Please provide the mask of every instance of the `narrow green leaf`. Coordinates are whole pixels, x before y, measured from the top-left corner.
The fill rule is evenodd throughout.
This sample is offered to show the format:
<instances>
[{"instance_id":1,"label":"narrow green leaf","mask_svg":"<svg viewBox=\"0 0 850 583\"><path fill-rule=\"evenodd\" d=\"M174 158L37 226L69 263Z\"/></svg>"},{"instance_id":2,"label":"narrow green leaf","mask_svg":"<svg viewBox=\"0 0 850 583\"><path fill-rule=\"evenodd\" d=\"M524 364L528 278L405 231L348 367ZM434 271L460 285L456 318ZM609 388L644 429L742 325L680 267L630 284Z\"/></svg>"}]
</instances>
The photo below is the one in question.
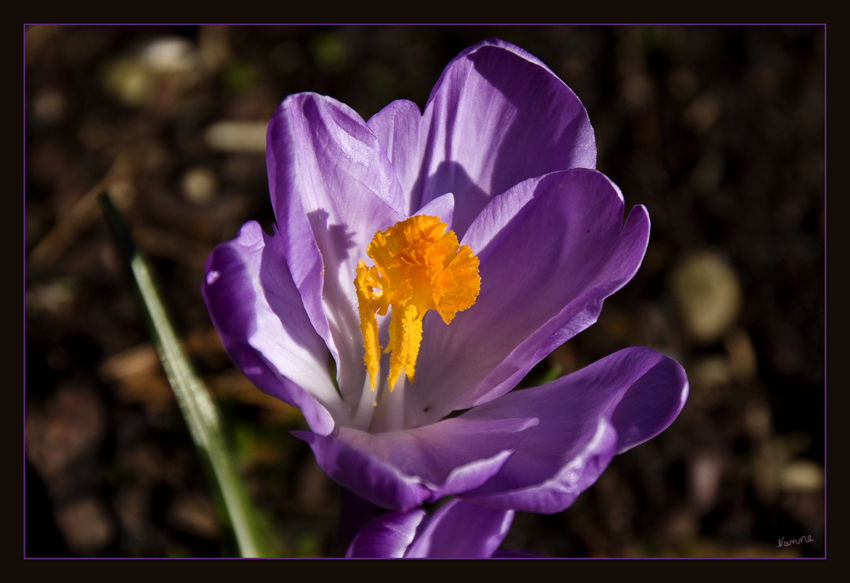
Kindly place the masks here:
<instances>
[{"instance_id":1,"label":"narrow green leaf","mask_svg":"<svg viewBox=\"0 0 850 583\"><path fill-rule=\"evenodd\" d=\"M183 347L172 326L157 290L151 270L142 255L138 253L123 219L105 194L100 197L106 220L133 277L151 335L167 376L196 446L220 495L242 557L258 557L263 555L258 520L225 441L219 412L207 389L192 367Z\"/></svg>"}]
</instances>

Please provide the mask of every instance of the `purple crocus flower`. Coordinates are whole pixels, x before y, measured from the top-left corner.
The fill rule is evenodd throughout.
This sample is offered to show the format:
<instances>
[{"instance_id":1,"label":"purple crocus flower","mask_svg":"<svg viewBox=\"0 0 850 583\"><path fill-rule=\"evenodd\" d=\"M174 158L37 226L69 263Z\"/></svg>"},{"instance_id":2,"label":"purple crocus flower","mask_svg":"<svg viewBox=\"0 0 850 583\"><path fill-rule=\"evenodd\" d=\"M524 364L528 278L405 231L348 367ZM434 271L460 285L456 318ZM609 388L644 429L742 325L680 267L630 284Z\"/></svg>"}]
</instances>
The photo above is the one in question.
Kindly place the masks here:
<instances>
[{"instance_id":1,"label":"purple crocus flower","mask_svg":"<svg viewBox=\"0 0 850 583\"><path fill-rule=\"evenodd\" d=\"M497 549L509 530L514 514L513 510L501 510L484 507L454 498L442 506L429 518L424 510L416 509L401 513L387 513L375 519L364 527L353 540L346 554L346 558L488 558L497 553ZM516 553L509 556L531 556Z\"/></svg>"},{"instance_id":2,"label":"purple crocus flower","mask_svg":"<svg viewBox=\"0 0 850 583\"><path fill-rule=\"evenodd\" d=\"M464 51L448 65L432 91L423 113L411 101L394 101L366 122L347 106L327 96L305 93L288 96L273 115L267 134L267 165L276 226L270 236L255 222L245 223L234 240L220 244L207 260L203 296L229 356L258 388L302 410L311 431L293 432L309 444L325 473L358 496L385 508L403 512L452 494L494 508L550 513L563 510L600 475L613 456L657 435L677 417L689 392L685 372L676 362L647 348L628 348L544 386L509 393L530 369L554 349L596 321L604 299L627 283L639 268L649 239L649 219L645 207L635 205L623 223L624 199L618 188L595 168L595 138L585 110L571 90L537 58L501 40L487 40Z\"/></svg>"}]
</instances>

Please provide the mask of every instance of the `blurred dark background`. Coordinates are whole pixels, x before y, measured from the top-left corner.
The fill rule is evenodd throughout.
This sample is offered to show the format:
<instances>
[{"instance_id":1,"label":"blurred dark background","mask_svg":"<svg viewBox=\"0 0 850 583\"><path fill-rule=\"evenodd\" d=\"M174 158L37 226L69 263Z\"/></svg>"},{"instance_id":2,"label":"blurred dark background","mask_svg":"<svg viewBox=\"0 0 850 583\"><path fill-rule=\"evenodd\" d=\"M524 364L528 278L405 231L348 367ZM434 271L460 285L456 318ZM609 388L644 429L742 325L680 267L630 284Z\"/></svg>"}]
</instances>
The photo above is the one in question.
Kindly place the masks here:
<instances>
[{"instance_id":1,"label":"blurred dark background","mask_svg":"<svg viewBox=\"0 0 850 583\"><path fill-rule=\"evenodd\" d=\"M563 346L530 374L541 376L550 365L568 373L628 345L647 345L678 359L688 371L692 393L681 415L664 434L614 459L600 480L563 513L545 516L518 513L503 548L554 556L753 557L824 556L824 26L536 26L532 27L32 26L26 28L26 180L25 203L26 287L25 406L26 556L217 556L234 554L234 545L220 523L194 447L168 387L95 198L105 190L125 215L139 247L151 257L177 325L196 366L218 399L240 467L281 556L327 556L340 504L338 488L317 467L307 445L287 433L305 425L299 412L257 391L230 363L209 321L200 293L203 262L212 248L252 218L269 228L272 218L263 151L265 125L286 94L311 91L334 96L367 118L394 99L407 98L422 107L444 66L462 49L488 37L501 37L538 56L574 90L589 111L599 150L598 168L620 185L628 205L645 204L653 222L645 261L631 284L607 300L598 323ZM803 538L813 540L781 548L778 541Z\"/></svg>"}]
</instances>

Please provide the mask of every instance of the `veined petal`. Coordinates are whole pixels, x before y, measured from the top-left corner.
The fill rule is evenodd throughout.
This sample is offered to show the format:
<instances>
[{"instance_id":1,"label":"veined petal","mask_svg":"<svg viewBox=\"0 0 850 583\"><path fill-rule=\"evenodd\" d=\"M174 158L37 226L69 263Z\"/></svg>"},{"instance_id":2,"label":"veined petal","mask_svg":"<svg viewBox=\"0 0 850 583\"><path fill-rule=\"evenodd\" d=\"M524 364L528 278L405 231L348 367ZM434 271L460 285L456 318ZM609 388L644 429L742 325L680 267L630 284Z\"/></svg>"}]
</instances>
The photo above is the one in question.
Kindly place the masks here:
<instances>
[{"instance_id":1,"label":"veined petal","mask_svg":"<svg viewBox=\"0 0 850 583\"><path fill-rule=\"evenodd\" d=\"M375 129L378 136L403 136L405 150L409 150L415 132L419 138L419 175L412 185L411 200L420 206L447 192L455 193L457 207L452 228L460 238L489 200L528 178L571 168L594 168L596 161L595 138L586 111L571 89L538 59L518 47L497 39L491 39L470 47L449 63L431 92L418 131L413 130L412 111L409 107L393 106L393 115L378 115L373 127L393 121L392 129ZM393 155L403 169L406 188L416 164L414 156L407 152L403 156ZM381 144L390 149L385 138ZM394 153L401 148L392 145Z\"/></svg>"},{"instance_id":2,"label":"veined petal","mask_svg":"<svg viewBox=\"0 0 850 583\"><path fill-rule=\"evenodd\" d=\"M434 198L448 192L456 193L459 201L458 218L453 228L460 238L488 200L527 178L570 168L594 168L596 161L595 138L586 111L574 93L539 59L512 44L491 38L467 49L450 62L435 85L422 115L415 104L404 100L394 101L368 121L397 172L411 214Z\"/></svg>"},{"instance_id":3,"label":"veined petal","mask_svg":"<svg viewBox=\"0 0 850 583\"><path fill-rule=\"evenodd\" d=\"M270 121L267 139L267 162L272 202L295 284L302 296L305 308L315 328L325 341L337 362L340 391L349 407L356 408L362 391L365 375L354 281L357 262L365 257L366 247L376 231L386 228L404 217L404 199L394 170L371 130L351 108L330 98L310 93L287 96Z\"/></svg>"},{"instance_id":4,"label":"veined petal","mask_svg":"<svg viewBox=\"0 0 850 583\"><path fill-rule=\"evenodd\" d=\"M514 514L512 510L498 510L454 499L439 507L429 519L423 510L417 509L402 513L392 512L378 517L364 527L353 540L346 554L347 558L485 558L492 557L509 530Z\"/></svg>"},{"instance_id":5,"label":"veined petal","mask_svg":"<svg viewBox=\"0 0 850 583\"><path fill-rule=\"evenodd\" d=\"M459 419L493 420L535 416L540 420L539 425L495 476L482 486L466 493L461 497L498 508L544 513L560 512L572 504L576 497L596 480L614 456L657 435L671 424L683 407L688 393L686 373L676 361L646 347L634 347L622 350L567 376L542 386L512 392L460 415Z\"/></svg>"},{"instance_id":6,"label":"veined petal","mask_svg":"<svg viewBox=\"0 0 850 583\"><path fill-rule=\"evenodd\" d=\"M420 508L402 513L391 512L378 517L366 525L354 538L346 553L346 558L403 558L408 548L412 543L420 526L426 518L426 513Z\"/></svg>"},{"instance_id":7,"label":"veined petal","mask_svg":"<svg viewBox=\"0 0 850 583\"><path fill-rule=\"evenodd\" d=\"M469 245L480 260L481 290L475 305L458 315L449 327L430 314L425 316L417 379L406 395L406 422L419 426L441 418L454 410L470 408L508 392L543 356L597 320L604 299L625 285L636 272L642 260L649 237L649 218L643 206L635 206L623 225L622 220L624 203L619 190L606 176L594 170L576 169L527 180L495 199L480 213L461 243Z\"/></svg>"},{"instance_id":8,"label":"veined petal","mask_svg":"<svg viewBox=\"0 0 850 583\"><path fill-rule=\"evenodd\" d=\"M454 499L442 506L431 516L422 532L414 541L405 554L405 558L487 558L492 556L509 531L514 514L513 510L499 510L481 506L460 500Z\"/></svg>"},{"instance_id":9,"label":"veined petal","mask_svg":"<svg viewBox=\"0 0 850 583\"><path fill-rule=\"evenodd\" d=\"M423 147L420 143L420 129L422 125L422 116L417 104L406 100L398 100L392 102L372 117L367 123L377 137L378 141L394 168L405 197L405 212L409 215L416 214L420 207L419 197L411 198L420 177Z\"/></svg>"},{"instance_id":10,"label":"veined petal","mask_svg":"<svg viewBox=\"0 0 850 583\"><path fill-rule=\"evenodd\" d=\"M454 195L451 193L447 193L432 200L412 215L434 216L438 217L442 223L448 225L450 229L453 222L454 208Z\"/></svg>"},{"instance_id":11,"label":"veined petal","mask_svg":"<svg viewBox=\"0 0 850 583\"><path fill-rule=\"evenodd\" d=\"M206 276L201 290L212 321L231 359L257 387L269 394L301 409L313 431L326 435L332 431L335 423L330 414L339 410L341 403L327 371L330 355L322 339L313 329L291 277L279 237L268 237L257 222L251 221L242 227L234 240L219 244L205 262Z\"/></svg>"},{"instance_id":12,"label":"veined petal","mask_svg":"<svg viewBox=\"0 0 850 583\"><path fill-rule=\"evenodd\" d=\"M472 421L449 419L425 427L374 434L342 426L332 435L324 436L296 430L293 435L309 443L320 467L333 479L356 495L382 507L397 511L405 511L427 502L433 502L444 496L465 492L482 484L497 472L537 423L535 419L514 419L497 421Z\"/></svg>"}]
</instances>

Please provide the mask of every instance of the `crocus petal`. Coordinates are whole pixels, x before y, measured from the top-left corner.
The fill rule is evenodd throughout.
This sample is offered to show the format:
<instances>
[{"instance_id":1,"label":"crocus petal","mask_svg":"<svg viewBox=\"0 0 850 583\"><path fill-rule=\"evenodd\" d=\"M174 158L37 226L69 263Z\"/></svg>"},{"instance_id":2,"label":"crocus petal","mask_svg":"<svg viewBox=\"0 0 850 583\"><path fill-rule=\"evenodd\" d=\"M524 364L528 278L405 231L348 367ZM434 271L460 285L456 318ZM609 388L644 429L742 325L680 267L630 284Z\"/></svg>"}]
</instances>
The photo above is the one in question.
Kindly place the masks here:
<instances>
[{"instance_id":1,"label":"crocus petal","mask_svg":"<svg viewBox=\"0 0 850 583\"><path fill-rule=\"evenodd\" d=\"M357 262L366 258L366 248L376 231L385 229L403 218L404 198L393 168L369 127L351 108L330 98L309 93L288 96L272 117L267 134L267 162L272 202L293 277L313 326L324 339L337 362L341 392L346 402L356 407L362 390L365 374L354 281Z\"/></svg>"},{"instance_id":2,"label":"crocus petal","mask_svg":"<svg viewBox=\"0 0 850 583\"><path fill-rule=\"evenodd\" d=\"M586 112L574 93L541 61L518 47L497 39L491 39L470 47L449 63L432 91L423 114L412 102L401 100L393 102L372 117L368 123L395 168L408 204L407 211L410 215L434 197L453 191L460 201L459 214L453 228L460 238L488 200L527 178L570 168L594 168L596 160L595 137Z\"/></svg>"},{"instance_id":3,"label":"crocus petal","mask_svg":"<svg viewBox=\"0 0 850 583\"><path fill-rule=\"evenodd\" d=\"M462 243L468 244L480 259L481 292L473 307L459 313L448 327L432 314L426 315L416 378L406 396L406 421L413 425L425 425L455 410L470 408L509 391L543 356L597 320L604 299L625 285L638 270L649 238L649 217L643 206L634 207L623 226L623 199L615 184L596 170L576 169L527 180L490 202L470 228Z\"/></svg>"},{"instance_id":4,"label":"crocus petal","mask_svg":"<svg viewBox=\"0 0 850 583\"><path fill-rule=\"evenodd\" d=\"M451 226L453 219L454 207L455 201L452 193L447 193L431 201L421 209L415 213L415 215L436 216L444 224Z\"/></svg>"},{"instance_id":5,"label":"crocus petal","mask_svg":"<svg viewBox=\"0 0 850 583\"><path fill-rule=\"evenodd\" d=\"M335 424L330 414L339 412L339 399L327 372L329 353L323 341L312 327L290 275L281 245L281 237L268 237L257 222L251 221L242 227L234 240L219 244L207 259L205 266L206 277L201 290L212 321L231 359L257 387L267 393L301 409L311 429L324 435L331 432Z\"/></svg>"},{"instance_id":6,"label":"crocus petal","mask_svg":"<svg viewBox=\"0 0 850 583\"><path fill-rule=\"evenodd\" d=\"M551 172L573 168L594 168L596 160L595 138L586 111L571 89L537 58L515 46L494 38L470 47L450 62L435 85L427 102L418 134L422 153L418 180L410 197L421 205L449 191L455 194L457 205L453 229L460 238L491 197L498 195L524 180ZM413 157L408 156L400 173L408 177Z\"/></svg>"},{"instance_id":7,"label":"crocus petal","mask_svg":"<svg viewBox=\"0 0 850 583\"><path fill-rule=\"evenodd\" d=\"M426 514L421 508L402 513L387 513L373 520L360 531L353 540L346 553L346 558L402 558L413 541L419 527L426 518Z\"/></svg>"},{"instance_id":8,"label":"crocus petal","mask_svg":"<svg viewBox=\"0 0 850 583\"><path fill-rule=\"evenodd\" d=\"M409 558L487 558L492 556L509 531L514 514L512 510L499 510L476 505L455 498L439 508L428 521L424 529L409 548L404 557Z\"/></svg>"},{"instance_id":9,"label":"crocus petal","mask_svg":"<svg viewBox=\"0 0 850 583\"><path fill-rule=\"evenodd\" d=\"M369 120L368 124L375 134L378 141L394 168L405 197L405 212L412 216L421 207L419 197L412 198L416 183L420 176L424 142L420 145L420 129L422 125L422 118L419 108L415 103L405 100L397 100L386 106Z\"/></svg>"},{"instance_id":10,"label":"crocus petal","mask_svg":"<svg viewBox=\"0 0 850 583\"><path fill-rule=\"evenodd\" d=\"M514 515L514 511L493 509L453 498L442 506L428 519L425 512L419 509L401 513L392 512L378 517L363 528L353 540L346 554L347 558L485 558L492 557L509 530ZM510 553L504 556L531 556Z\"/></svg>"},{"instance_id":11,"label":"crocus petal","mask_svg":"<svg viewBox=\"0 0 850 583\"><path fill-rule=\"evenodd\" d=\"M355 494L379 506L398 511L405 511L427 502L433 502L442 497L473 489L484 483L498 471L538 422L534 419L480 421L449 419L425 427L374 434L345 427L340 428L332 435L324 436L296 430L294 435L310 444L319 465L330 477Z\"/></svg>"},{"instance_id":12,"label":"crocus petal","mask_svg":"<svg viewBox=\"0 0 850 583\"><path fill-rule=\"evenodd\" d=\"M646 347L634 347L622 350L576 372L540 387L515 391L465 413L459 419L491 420L533 416L539 419L539 425L495 476L481 487L466 493L462 497L495 507L541 513L559 512L572 504L576 497L599 477L613 456L652 438L669 426L682 409L688 393L686 373L676 361Z\"/></svg>"}]
</instances>

